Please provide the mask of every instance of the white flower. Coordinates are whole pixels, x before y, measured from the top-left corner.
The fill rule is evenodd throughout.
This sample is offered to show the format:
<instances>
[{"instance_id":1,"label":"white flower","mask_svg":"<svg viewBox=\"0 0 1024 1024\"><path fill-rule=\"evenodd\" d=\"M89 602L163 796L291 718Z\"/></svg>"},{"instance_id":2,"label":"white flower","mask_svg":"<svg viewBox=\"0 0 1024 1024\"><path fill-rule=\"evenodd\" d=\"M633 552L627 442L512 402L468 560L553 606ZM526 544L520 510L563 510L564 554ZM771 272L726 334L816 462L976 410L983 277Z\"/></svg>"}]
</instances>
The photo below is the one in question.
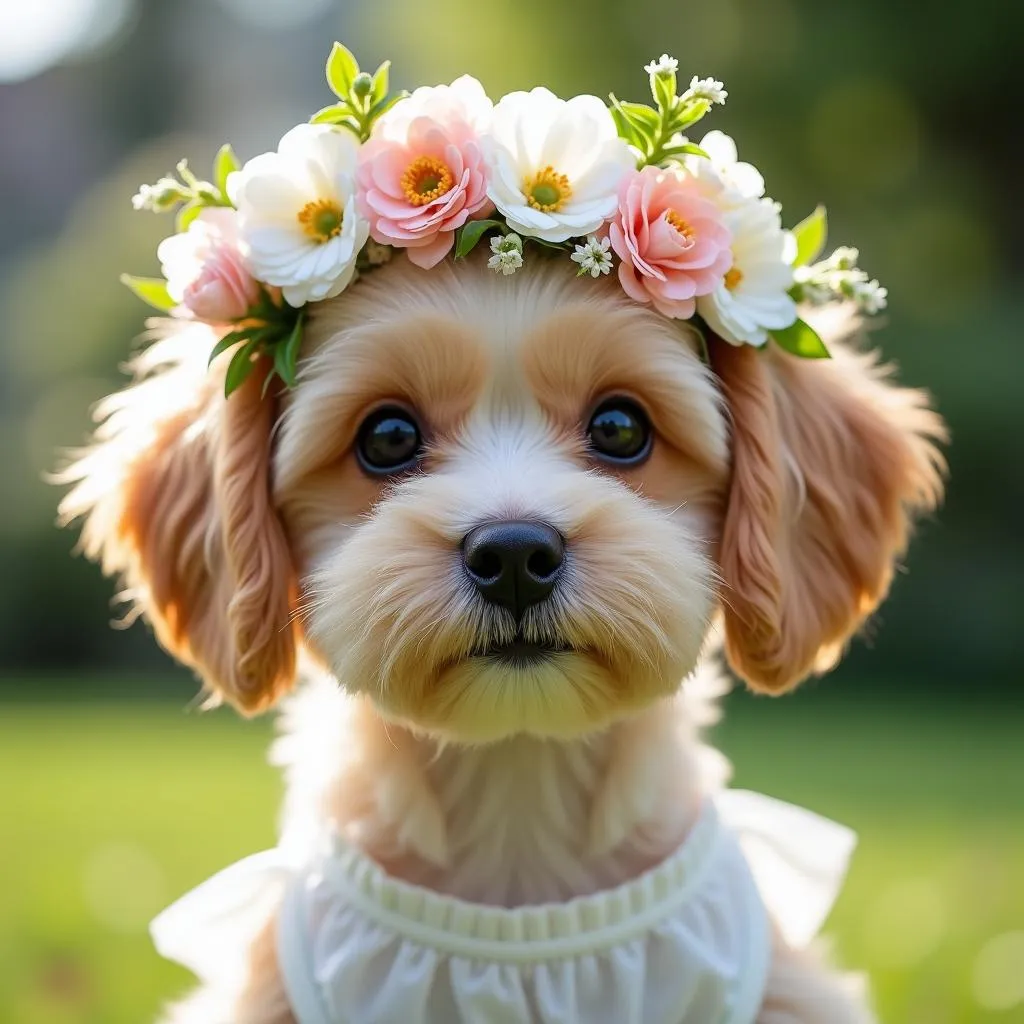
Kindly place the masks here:
<instances>
[{"instance_id":1,"label":"white flower","mask_svg":"<svg viewBox=\"0 0 1024 1024\"><path fill-rule=\"evenodd\" d=\"M666 54L662 54L660 58L644 66L644 70L651 75L656 75L660 73L675 73L678 68L678 60Z\"/></svg>"},{"instance_id":2,"label":"white flower","mask_svg":"<svg viewBox=\"0 0 1024 1024\"><path fill-rule=\"evenodd\" d=\"M743 203L746 199L763 197L765 189L763 177L752 164L739 161L736 145L731 137L716 129L706 134L698 144L707 153L708 157L688 156L684 165L697 181L704 195L725 210Z\"/></svg>"},{"instance_id":3,"label":"white flower","mask_svg":"<svg viewBox=\"0 0 1024 1024\"><path fill-rule=\"evenodd\" d=\"M491 178L487 194L514 231L551 242L560 242L596 231L617 209L617 191L622 180L636 165L628 145L619 137L611 114L600 99L582 94L565 102L541 86L530 91L509 93L494 108L490 128L484 139Z\"/></svg>"},{"instance_id":4,"label":"white flower","mask_svg":"<svg viewBox=\"0 0 1024 1024\"><path fill-rule=\"evenodd\" d=\"M700 79L695 75L691 81L689 88L682 96L682 100L704 99L713 104L725 104L728 94L724 87L724 83L711 78Z\"/></svg>"},{"instance_id":5,"label":"white flower","mask_svg":"<svg viewBox=\"0 0 1024 1024\"><path fill-rule=\"evenodd\" d=\"M510 275L523 266L523 246L522 239L516 234L511 232L506 235L493 237L490 241L490 247L493 254L488 260L487 267L506 276Z\"/></svg>"},{"instance_id":6,"label":"white flower","mask_svg":"<svg viewBox=\"0 0 1024 1024\"><path fill-rule=\"evenodd\" d=\"M368 224L357 212L355 201L355 175L358 144L349 132L324 125L301 124L282 137L276 152L257 156L228 178L228 193L238 210L242 252L252 275L259 280L282 288L286 302L295 307L338 295L352 280L356 267L356 258L368 237Z\"/></svg>"},{"instance_id":7,"label":"white flower","mask_svg":"<svg viewBox=\"0 0 1024 1024\"><path fill-rule=\"evenodd\" d=\"M580 264L579 276L589 273L594 278L609 273L612 267L612 257L610 251L611 239L607 237L600 239L591 234L584 245L575 244L575 251L571 256L572 260Z\"/></svg>"},{"instance_id":8,"label":"white flower","mask_svg":"<svg viewBox=\"0 0 1024 1024\"><path fill-rule=\"evenodd\" d=\"M797 318L796 305L788 293L793 281L793 270L786 258L786 235L782 228L777 204L770 200L752 197L723 212L723 221L732 233L733 265L715 291L697 299L697 311L714 331L729 343L760 345L766 344L769 331L790 326Z\"/></svg>"}]
</instances>

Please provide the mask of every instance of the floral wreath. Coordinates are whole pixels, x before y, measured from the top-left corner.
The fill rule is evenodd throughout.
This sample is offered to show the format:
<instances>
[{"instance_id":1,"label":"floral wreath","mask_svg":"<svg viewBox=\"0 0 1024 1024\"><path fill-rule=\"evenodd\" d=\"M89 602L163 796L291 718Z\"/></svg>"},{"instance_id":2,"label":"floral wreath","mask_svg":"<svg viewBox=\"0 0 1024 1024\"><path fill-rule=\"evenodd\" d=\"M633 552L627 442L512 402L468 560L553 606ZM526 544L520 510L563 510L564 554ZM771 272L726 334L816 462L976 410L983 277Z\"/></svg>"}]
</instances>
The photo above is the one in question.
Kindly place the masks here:
<instances>
[{"instance_id":1,"label":"floral wreath","mask_svg":"<svg viewBox=\"0 0 1024 1024\"><path fill-rule=\"evenodd\" d=\"M491 251L486 265L500 275L514 275L542 246L577 263L579 277L599 278L614 269L628 297L737 345L777 345L798 357L829 357L817 332L798 317L798 305L851 300L869 314L885 308L887 291L857 267L858 250L843 247L819 261L826 237L826 215L822 206L788 232L782 228L780 205L764 196L764 180L754 166L739 161L733 140L716 130L694 145L685 133L728 96L721 82L694 77L680 96L677 87L677 60L666 55L646 66L654 106L584 95L563 101L544 87L506 94L495 105L470 75L444 85L389 95L389 61L369 75L342 44L335 43L325 69L337 101L287 133L275 150L240 164L229 144L218 150L211 181L199 180L182 160L175 176L142 186L132 201L136 209L177 213L177 231L157 247L163 278L121 278L142 300L175 317L209 322L222 334L209 359L233 348L224 389L228 395L252 372L257 355L266 355L285 386L294 386L306 305L337 296L363 274L403 249L412 263L430 269L450 254L462 260L486 237Z\"/></svg>"}]
</instances>

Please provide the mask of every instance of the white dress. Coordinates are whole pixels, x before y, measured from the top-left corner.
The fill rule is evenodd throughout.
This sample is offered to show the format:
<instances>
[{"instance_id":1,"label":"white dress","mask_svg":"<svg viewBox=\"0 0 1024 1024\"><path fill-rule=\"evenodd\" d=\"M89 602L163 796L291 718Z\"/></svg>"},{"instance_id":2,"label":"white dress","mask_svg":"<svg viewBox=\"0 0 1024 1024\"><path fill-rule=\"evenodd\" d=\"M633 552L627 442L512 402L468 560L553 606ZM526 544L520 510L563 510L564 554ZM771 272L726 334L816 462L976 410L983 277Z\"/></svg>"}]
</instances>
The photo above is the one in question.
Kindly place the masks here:
<instances>
[{"instance_id":1,"label":"white dress","mask_svg":"<svg viewBox=\"0 0 1024 1024\"><path fill-rule=\"evenodd\" d=\"M298 1024L722 1024L752 1024L762 1001L771 955L770 920L793 946L805 945L817 932L838 892L855 839L850 831L802 809L752 793L728 791L710 799L684 844L662 864L617 888L562 903L509 909L473 904L391 878L363 854L334 835L308 864L290 863L278 849L255 855L219 873L161 914L151 928L158 951L212 982L244 978L247 948L258 930L277 912L278 961L286 990Z\"/></svg>"}]
</instances>

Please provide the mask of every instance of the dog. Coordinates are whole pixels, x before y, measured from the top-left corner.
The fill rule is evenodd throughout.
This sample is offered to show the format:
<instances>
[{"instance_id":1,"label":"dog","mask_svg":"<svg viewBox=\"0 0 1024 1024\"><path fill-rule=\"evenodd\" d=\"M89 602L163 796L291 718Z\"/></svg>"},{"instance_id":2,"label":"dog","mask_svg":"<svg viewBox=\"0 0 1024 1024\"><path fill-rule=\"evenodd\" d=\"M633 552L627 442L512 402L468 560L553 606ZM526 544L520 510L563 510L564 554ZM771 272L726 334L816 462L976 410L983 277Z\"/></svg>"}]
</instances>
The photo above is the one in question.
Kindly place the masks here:
<instances>
[{"instance_id":1,"label":"dog","mask_svg":"<svg viewBox=\"0 0 1024 1024\"><path fill-rule=\"evenodd\" d=\"M274 752L288 779L279 863L238 905L247 922L192 954L204 987L166 1012L168 1024L305 1024L309 1020L754 1021L763 1024L851 1024L874 1020L865 988L832 968L812 946L792 941L772 909L752 1009L725 1013L729 992L700 1015L697 995L657 1003L651 953L634 1003L615 1002L634 982L568 978L575 995L543 990L540 967L523 967L522 991L465 1000L458 984L501 988L504 966L485 984L438 973L422 1003L389 1010L387 973L377 949L344 986L352 999L333 1012L300 1009L280 931L290 866L309 861L327 833L342 837L366 892L393 885L418 906L453 905L489 924L553 907L575 907L649 881L701 825L704 805L724 788L729 767L699 736L715 715L717 645L734 673L756 692L778 695L830 667L887 591L915 519L942 498L944 426L923 392L902 388L858 339L857 319L842 309L816 321L833 358L801 361L776 348L732 347L630 301L607 279L579 282L567 267L539 257L512 278L498 278L474 257L423 271L398 256L343 295L310 308L296 388L263 393L268 368L261 365L229 399L223 397L223 360L205 365L216 338L204 324L167 327L136 362L137 383L101 404L95 443L68 469L64 520L83 519L83 551L120 577L164 648L197 672L211 696L250 716L282 703L284 730ZM322 961L345 971L346 916L305 904ZM746 943L744 917L725 917L720 941ZM404 964L411 992L426 969L422 956ZM701 971L680 954L667 973L687 978Z\"/></svg>"}]
</instances>

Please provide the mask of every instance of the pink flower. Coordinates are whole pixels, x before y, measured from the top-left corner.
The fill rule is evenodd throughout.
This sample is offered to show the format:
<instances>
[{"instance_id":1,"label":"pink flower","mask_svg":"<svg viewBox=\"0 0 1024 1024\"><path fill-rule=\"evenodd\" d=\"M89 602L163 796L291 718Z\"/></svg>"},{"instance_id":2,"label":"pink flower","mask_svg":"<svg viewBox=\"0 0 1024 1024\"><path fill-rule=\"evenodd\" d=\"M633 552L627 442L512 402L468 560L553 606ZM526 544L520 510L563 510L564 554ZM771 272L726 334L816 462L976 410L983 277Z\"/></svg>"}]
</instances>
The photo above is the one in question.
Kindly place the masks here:
<instances>
[{"instance_id":1,"label":"pink flower","mask_svg":"<svg viewBox=\"0 0 1024 1024\"><path fill-rule=\"evenodd\" d=\"M360 151L357 202L361 215L369 221L371 237L377 242L407 249L411 262L428 269L445 257L454 244L454 231L472 217L484 216L494 208L487 198L487 176L478 131L491 106L478 82L466 76L449 86L419 89L382 118Z\"/></svg>"},{"instance_id":2,"label":"pink flower","mask_svg":"<svg viewBox=\"0 0 1024 1024\"><path fill-rule=\"evenodd\" d=\"M719 285L732 264L731 235L715 205L701 196L694 181L681 173L648 166L631 174L620 187L618 212L608 227L611 243L620 260L618 271L622 287L632 299L643 303L652 302L658 311L671 318L686 319L695 315L696 297L710 293Z\"/></svg>"},{"instance_id":3,"label":"pink flower","mask_svg":"<svg viewBox=\"0 0 1024 1024\"><path fill-rule=\"evenodd\" d=\"M157 251L170 295L185 313L209 322L224 322L242 318L258 298L259 286L246 269L238 246L236 210L224 208L205 208L184 232L174 235L161 242Z\"/></svg>"}]
</instances>

